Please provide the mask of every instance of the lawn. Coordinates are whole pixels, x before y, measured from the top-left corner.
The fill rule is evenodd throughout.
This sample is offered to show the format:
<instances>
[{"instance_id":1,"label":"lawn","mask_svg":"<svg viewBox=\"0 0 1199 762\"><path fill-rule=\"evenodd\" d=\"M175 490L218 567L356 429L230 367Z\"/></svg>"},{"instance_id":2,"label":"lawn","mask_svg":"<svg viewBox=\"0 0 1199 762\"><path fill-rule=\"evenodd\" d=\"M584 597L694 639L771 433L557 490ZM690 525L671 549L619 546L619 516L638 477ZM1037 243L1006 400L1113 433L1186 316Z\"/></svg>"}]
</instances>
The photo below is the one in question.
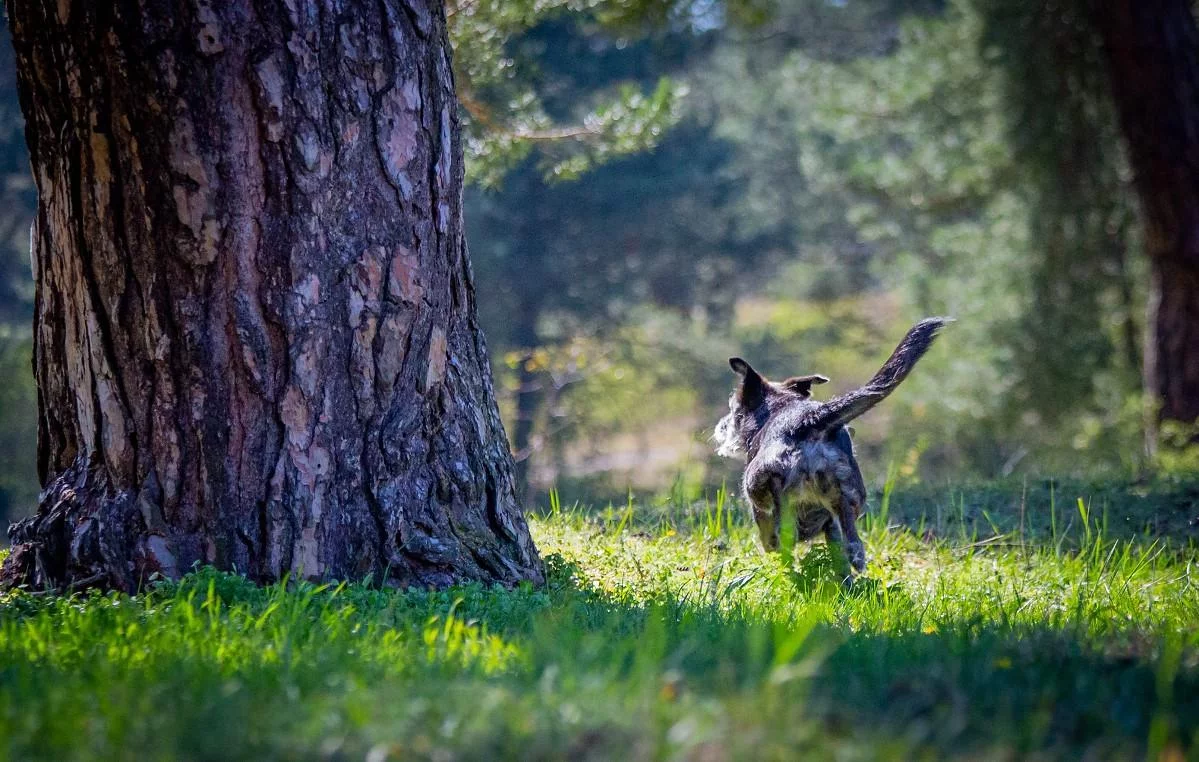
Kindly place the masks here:
<instances>
[{"instance_id":1,"label":"lawn","mask_svg":"<svg viewBox=\"0 0 1199 762\"><path fill-rule=\"evenodd\" d=\"M530 518L551 579L542 590L465 588L435 593L353 585L290 584L259 588L237 577L203 570L135 596L50 597L19 593L0 599L0 754L10 759L550 759L902 759L925 758L1199 759L1199 484L1103 485L1009 483L957 489L909 489L875 497L865 534L871 559L866 576L845 587L843 561L822 545L798 548L787 560L762 556L740 511L720 495L699 501L650 501L596 510L552 504Z\"/></svg>"}]
</instances>

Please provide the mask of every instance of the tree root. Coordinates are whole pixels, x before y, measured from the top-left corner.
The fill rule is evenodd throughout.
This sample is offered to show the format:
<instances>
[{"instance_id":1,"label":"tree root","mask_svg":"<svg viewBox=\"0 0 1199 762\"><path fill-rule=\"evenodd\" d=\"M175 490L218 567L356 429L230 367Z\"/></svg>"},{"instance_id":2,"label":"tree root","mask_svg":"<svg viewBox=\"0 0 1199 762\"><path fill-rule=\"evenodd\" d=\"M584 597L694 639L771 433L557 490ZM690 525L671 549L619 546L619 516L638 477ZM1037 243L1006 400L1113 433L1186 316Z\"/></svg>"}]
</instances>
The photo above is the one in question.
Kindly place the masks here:
<instances>
[{"instance_id":1,"label":"tree root","mask_svg":"<svg viewBox=\"0 0 1199 762\"><path fill-rule=\"evenodd\" d=\"M144 523L132 494L112 490L104 468L90 464L81 456L42 492L38 513L10 526L8 535L13 547L0 570L0 588L22 588L33 590L77 591L95 587L134 592L149 569L143 552Z\"/></svg>"}]
</instances>

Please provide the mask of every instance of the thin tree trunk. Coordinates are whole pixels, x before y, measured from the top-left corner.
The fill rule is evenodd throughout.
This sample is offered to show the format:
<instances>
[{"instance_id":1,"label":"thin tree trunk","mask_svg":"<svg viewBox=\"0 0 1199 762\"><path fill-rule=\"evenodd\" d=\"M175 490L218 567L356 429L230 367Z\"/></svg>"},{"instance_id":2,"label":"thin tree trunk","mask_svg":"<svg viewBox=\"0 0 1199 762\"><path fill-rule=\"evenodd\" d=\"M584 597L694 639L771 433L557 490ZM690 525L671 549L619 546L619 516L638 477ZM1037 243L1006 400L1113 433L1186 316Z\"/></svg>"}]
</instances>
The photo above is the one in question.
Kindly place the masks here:
<instances>
[{"instance_id":1,"label":"thin tree trunk","mask_svg":"<svg viewBox=\"0 0 1199 762\"><path fill-rule=\"evenodd\" d=\"M0 28L0 322L28 324L32 305L28 295L29 265L28 233L34 205L29 166L16 94L17 84L15 59L7 28Z\"/></svg>"},{"instance_id":2,"label":"thin tree trunk","mask_svg":"<svg viewBox=\"0 0 1199 762\"><path fill-rule=\"evenodd\" d=\"M1146 230L1146 244L1153 271L1150 324L1152 334L1146 345L1145 371L1148 389L1159 399L1159 419L1189 423L1199 420L1199 34L1189 0L1095 0L1094 17L1104 43L1112 89L1132 162Z\"/></svg>"},{"instance_id":3,"label":"thin tree trunk","mask_svg":"<svg viewBox=\"0 0 1199 762\"><path fill-rule=\"evenodd\" d=\"M36 373L40 397L39 468L45 489L38 515L9 531L15 547L2 572L9 583L132 589L154 572L174 577L203 562L271 581L290 573L312 578L363 578L403 585L446 585L471 579L509 584L542 578L541 566L514 495L513 464L498 417L462 231L462 162L443 8L425 0L227 0L118 0L107 2L7 0L40 205L35 223Z\"/></svg>"},{"instance_id":4,"label":"thin tree trunk","mask_svg":"<svg viewBox=\"0 0 1199 762\"><path fill-rule=\"evenodd\" d=\"M518 371L518 383L516 391L515 420L513 424L513 449L517 453L516 472L517 490L523 501L527 501L529 494L529 472L534 453L533 438L538 410L545 396L539 383L538 374L529 367L532 353L538 347L537 322L540 305L532 299L526 299L517 311L513 340L526 356L522 357Z\"/></svg>"}]
</instances>

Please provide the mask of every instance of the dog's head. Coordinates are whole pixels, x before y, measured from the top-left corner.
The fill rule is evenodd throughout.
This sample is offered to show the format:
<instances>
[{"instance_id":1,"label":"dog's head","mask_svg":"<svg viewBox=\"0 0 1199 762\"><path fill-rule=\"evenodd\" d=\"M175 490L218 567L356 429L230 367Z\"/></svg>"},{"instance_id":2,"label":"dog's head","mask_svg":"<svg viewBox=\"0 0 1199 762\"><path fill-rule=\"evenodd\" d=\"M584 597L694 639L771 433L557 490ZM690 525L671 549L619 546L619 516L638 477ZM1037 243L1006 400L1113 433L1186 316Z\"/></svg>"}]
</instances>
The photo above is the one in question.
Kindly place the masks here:
<instances>
[{"instance_id":1,"label":"dog's head","mask_svg":"<svg viewBox=\"0 0 1199 762\"><path fill-rule=\"evenodd\" d=\"M735 357L729 360L730 366L739 377L738 383L729 400L729 412L717 423L713 438L717 445L717 454L727 457L737 457L745 454L749 443L770 417L772 410L789 401L809 399L812 385L826 383L829 379L819 374L791 377L781 382L771 382L756 371L743 359Z\"/></svg>"}]
</instances>

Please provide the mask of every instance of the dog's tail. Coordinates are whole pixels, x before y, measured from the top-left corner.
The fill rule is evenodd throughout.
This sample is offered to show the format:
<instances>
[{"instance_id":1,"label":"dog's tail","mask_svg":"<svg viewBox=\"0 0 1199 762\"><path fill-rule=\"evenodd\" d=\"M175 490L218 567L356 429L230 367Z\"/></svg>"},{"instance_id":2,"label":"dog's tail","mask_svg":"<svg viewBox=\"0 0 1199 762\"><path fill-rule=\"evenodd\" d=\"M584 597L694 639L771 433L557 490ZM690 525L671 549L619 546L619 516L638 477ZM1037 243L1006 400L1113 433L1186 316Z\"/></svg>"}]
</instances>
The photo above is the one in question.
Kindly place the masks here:
<instances>
[{"instance_id":1,"label":"dog's tail","mask_svg":"<svg viewBox=\"0 0 1199 762\"><path fill-rule=\"evenodd\" d=\"M924 319L911 328L883 366L866 385L856 390L829 400L816 413L815 428L829 428L845 424L868 411L885 398L903 381L914 366L930 347L941 329L952 320L948 318L936 317Z\"/></svg>"}]
</instances>

